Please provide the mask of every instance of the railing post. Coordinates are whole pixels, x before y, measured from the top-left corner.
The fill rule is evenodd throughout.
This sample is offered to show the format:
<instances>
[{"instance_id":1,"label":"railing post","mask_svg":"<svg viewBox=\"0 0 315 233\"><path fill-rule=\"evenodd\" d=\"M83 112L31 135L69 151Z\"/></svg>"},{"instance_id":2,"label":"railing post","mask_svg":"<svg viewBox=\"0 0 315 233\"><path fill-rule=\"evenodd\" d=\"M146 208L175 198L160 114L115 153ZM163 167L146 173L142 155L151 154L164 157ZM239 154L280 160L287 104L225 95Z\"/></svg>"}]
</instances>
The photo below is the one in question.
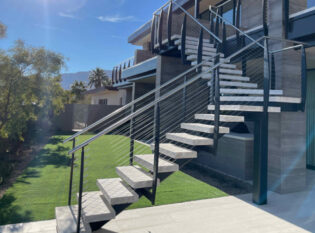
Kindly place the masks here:
<instances>
[{"instance_id":1,"label":"railing post","mask_svg":"<svg viewBox=\"0 0 315 233\"><path fill-rule=\"evenodd\" d=\"M285 34L285 39L289 38L288 37L289 27L289 13L290 1L288 0L284 0L283 3L283 26Z\"/></svg>"},{"instance_id":2,"label":"railing post","mask_svg":"<svg viewBox=\"0 0 315 233\"><path fill-rule=\"evenodd\" d=\"M305 111L306 100L307 94L307 70L306 55L305 48L306 47L302 46L301 51L301 111Z\"/></svg>"},{"instance_id":3,"label":"railing post","mask_svg":"<svg viewBox=\"0 0 315 233\"><path fill-rule=\"evenodd\" d=\"M84 154L85 149L83 146L81 153L81 157L80 174L80 183L79 190L78 207L78 211L77 228L77 233L80 233L80 228L82 207L82 201L83 187L84 169L84 160L85 152Z\"/></svg>"},{"instance_id":4,"label":"railing post","mask_svg":"<svg viewBox=\"0 0 315 233\"><path fill-rule=\"evenodd\" d=\"M263 111L259 120L255 127L255 146L254 161L253 184L253 202L259 205L267 204L268 178L268 138L269 116L269 111L268 113L269 106L270 84L270 72L271 70L269 49L268 40L266 37L264 44L264 92Z\"/></svg>"},{"instance_id":5,"label":"railing post","mask_svg":"<svg viewBox=\"0 0 315 233\"><path fill-rule=\"evenodd\" d=\"M241 0L239 0L237 1L236 16L236 27L239 28L240 28L241 8ZM237 29L236 32L236 36L237 44L239 47L240 41L240 33Z\"/></svg>"},{"instance_id":6,"label":"railing post","mask_svg":"<svg viewBox=\"0 0 315 233\"><path fill-rule=\"evenodd\" d=\"M196 19L199 18L200 12L200 7L199 3L200 5L200 0L195 0L195 6L194 10L195 8L194 15Z\"/></svg>"},{"instance_id":7,"label":"railing post","mask_svg":"<svg viewBox=\"0 0 315 233\"><path fill-rule=\"evenodd\" d=\"M268 23L268 4L267 0L263 0L262 4L264 5L262 7L263 11L263 26L264 36L268 36L269 32L268 25L267 21Z\"/></svg>"},{"instance_id":8,"label":"railing post","mask_svg":"<svg viewBox=\"0 0 315 233\"><path fill-rule=\"evenodd\" d=\"M236 0L233 0L233 24L235 27L236 23Z\"/></svg>"},{"instance_id":9,"label":"railing post","mask_svg":"<svg viewBox=\"0 0 315 233\"><path fill-rule=\"evenodd\" d=\"M118 67L116 67L115 70L115 83L119 83L119 76L118 71Z\"/></svg>"},{"instance_id":10,"label":"railing post","mask_svg":"<svg viewBox=\"0 0 315 233\"><path fill-rule=\"evenodd\" d=\"M222 52L225 56L226 50L226 43L227 37L226 30L226 26L225 22L223 22L223 26L222 31L223 29L222 36Z\"/></svg>"},{"instance_id":11,"label":"railing post","mask_svg":"<svg viewBox=\"0 0 315 233\"><path fill-rule=\"evenodd\" d=\"M216 15L217 13L216 19L216 23L215 34L218 38L219 36L219 29L220 25L219 20L219 11L217 8ZM216 41L216 47L218 47L219 42Z\"/></svg>"},{"instance_id":12,"label":"railing post","mask_svg":"<svg viewBox=\"0 0 315 233\"><path fill-rule=\"evenodd\" d=\"M247 57L248 56L244 55L242 57L242 76L245 77L247 76ZM246 46L245 41L245 36L242 36L242 48Z\"/></svg>"},{"instance_id":13,"label":"railing post","mask_svg":"<svg viewBox=\"0 0 315 233\"><path fill-rule=\"evenodd\" d=\"M213 34L214 32L214 13L213 15L212 11L210 11L210 30ZM214 39L210 33L210 41L209 39L210 44L213 44L214 43ZM211 6L210 7L211 9Z\"/></svg>"},{"instance_id":14,"label":"railing post","mask_svg":"<svg viewBox=\"0 0 315 233\"><path fill-rule=\"evenodd\" d=\"M183 98L182 96L183 100L183 105L182 103L183 107L183 116L182 121L185 122L186 118L186 113L187 109L186 102L187 102L186 97L186 85L183 89ZM184 84L186 84L187 80L187 75L185 75L184 78Z\"/></svg>"},{"instance_id":15,"label":"railing post","mask_svg":"<svg viewBox=\"0 0 315 233\"><path fill-rule=\"evenodd\" d=\"M160 103L158 102L155 106L155 112L154 114L155 118L154 131L154 147L155 145L154 152L154 160L153 175L153 179L152 198L152 205L155 205L156 195L158 180L158 171L159 161L159 157L160 151L159 153L160 139Z\"/></svg>"},{"instance_id":16,"label":"railing post","mask_svg":"<svg viewBox=\"0 0 315 233\"><path fill-rule=\"evenodd\" d=\"M184 18L181 30L181 56L183 64L186 64L186 50L185 52L186 48L186 32L187 20L187 16L185 13Z\"/></svg>"},{"instance_id":17,"label":"railing post","mask_svg":"<svg viewBox=\"0 0 315 233\"><path fill-rule=\"evenodd\" d=\"M202 63L203 51L203 30L201 27L199 38L198 48L197 61L198 64ZM198 69L199 74L202 70L202 66L199 66Z\"/></svg>"},{"instance_id":18,"label":"railing post","mask_svg":"<svg viewBox=\"0 0 315 233\"><path fill-rule=\"evenodd\" d=\"M112 84L116 83L115 82L114 79L115 81L115 68L113 68L112 73Z\"/></svg>"},{"instance_id":19,"label":"railing post","mask_svg":"<svg viewBox=\"0 0 315 233\"><path fill-rule=\"evenodd\" d=\"M122 82L122 65L120 65L119 70L119 81Z\"/></svg>"},{"instance_id":20,"label":"railing post","mask_svg":"<svg viewBox=\"0 0 315 233\"><path fill-rule=\"evenodd\" d=\"M75 158L75 153L72 153L72 156L70 166L71 166L70 171L70 178L69 189L68 202L68 206L71 206L72 191L73 175L74 162ZM75 147L76 141L75 137L73 140L72 149L76 148Z\"/></svg>"},{"instance_id":21,"label":"railing post","mask_svg":"<svg viewBox=\"0 0 315 233\"><path fill-rule=\"evenodd\" d=\"M164 12L162 8L161 11L161 12L158 24L158 41L160 49L162 49L163 43L163 22Z\"/></svg>"},{"instance_id":22,"label":"railing post","mask_svg":"<svg viewBox=\"0 0 315 233\"><path fill-rule=\"evenodd\" d=\"M172 22L173 8L173 4L171 0L168 11L167 23L168 25L168 45L171 46L172 46L172 38L171 40L172 34Z\"/></svg>"},{"instance_id":23,"label":"railing post","mask_svg":"<svg viewBox=\"0 0 315 233\"><path fill-rule=\"evenodd\" d=\"M213 141L213 145L214 155L218 154L217 153L219 136L220 120L220 68L218 67L212 72L215 72L215 78L214 82L215 88L215 95L214 100L215 108L214 127ZM217 49L217 54L215 60L215 65L219 63L220 61L220 44Z\"/></svg>"},{"instance_id":24,"label":"railing post","mask_svg":"<svg viewBox=\"0 0 315 233\"><path fill-rule=\"evenodd\" d=\"M153 15L151 27L151 52L154 53L155 51L155 35L156 37L155 33L155 29L156 31L155 27L155 23L156 17L157 16Z\"/></svg>"},{"instance_id":25,"label":"railing post","mask_svg":"<svg viewBox=\"0 0 315 233\"><path fill-rule=\"evenodd\" d=\"M133 165L134 151L134 141L135 137L134 132L134 119L133 117L130 121L130 147L129 164L132 165ZM133 82L132 89L132 101L136 100L135 99L135 82ZM131 110L131 114L134 113L135 109L134 103L133 105L132 103Z\"/></svg>"},{"instance_id":26,"label":"railing post","mask_svg":"<svg viewBox=\"0 0 315 233\"><path fill-rule=\"evenodd\" d=\"M271 88L273 91L276 87L276 78L275 63L275 57L273 53L271 55Z\"/></svg>"}]
</instances>

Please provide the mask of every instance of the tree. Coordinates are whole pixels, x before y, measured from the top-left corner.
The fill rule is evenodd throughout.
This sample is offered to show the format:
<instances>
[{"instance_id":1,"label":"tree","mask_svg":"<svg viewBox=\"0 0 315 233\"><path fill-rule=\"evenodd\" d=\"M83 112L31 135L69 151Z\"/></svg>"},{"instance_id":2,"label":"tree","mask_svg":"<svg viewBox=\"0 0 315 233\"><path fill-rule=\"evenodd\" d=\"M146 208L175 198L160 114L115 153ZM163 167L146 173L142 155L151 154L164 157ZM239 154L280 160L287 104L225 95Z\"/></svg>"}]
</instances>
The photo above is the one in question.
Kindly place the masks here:
<instances>
[{"instance_id":1,"label":"tree","mask_svg":"<svg viewBox=\"0 0 315 233\"><path fill-rule=\"evenodd\" d=\"M74 98L76 102L82 100L84 97L83 93L87 91L87 89L85 83L81 81L79 82L80 81L75 81L71 86L71 94L74 95Z\"/></svg>"},{"instance_id":2,"label":"tree","mask_svg":"<svg viewBox=\"0 0 315 233\"><path fill-rule=\"evenodd\" d=\"M21 41L17 41L14 47L8 51L0 51L0 143L13 142L13 144L24 140L24 136L30 131L37 131L34 128L30 129L29 126L34 124L42 126L49 127L49 123L54 116L59 114L63 110L64 104L65 93L60 84L61 80L60 70L64 65L64 59L62 55L49 51L43 48L28 47ZM7 149L2 143L2 149Z\"/></svg>"},{"instance_id":3,"label":"tree","mask_svg":"<svg viewBox=\"0 0 315 233\"><path fill-rule=\"evenodd\" d=\"M102 86L111 85L111 81L104 70L100 68L95 68L97 69L92 70L89 75L89 81L88 85L90 88L94 86L96 88L98 88Z\"/></svg>"},{"instance_id":4,"label":"tree","mask_svg":"<svg viewBox=\"0 0 315 233\"><path fill-rule=\"evenodd\" d=\"M0 22L0 38L4 38L6 35L6 31L7 29L5 25Z\"/></svg>"}]
</instances>

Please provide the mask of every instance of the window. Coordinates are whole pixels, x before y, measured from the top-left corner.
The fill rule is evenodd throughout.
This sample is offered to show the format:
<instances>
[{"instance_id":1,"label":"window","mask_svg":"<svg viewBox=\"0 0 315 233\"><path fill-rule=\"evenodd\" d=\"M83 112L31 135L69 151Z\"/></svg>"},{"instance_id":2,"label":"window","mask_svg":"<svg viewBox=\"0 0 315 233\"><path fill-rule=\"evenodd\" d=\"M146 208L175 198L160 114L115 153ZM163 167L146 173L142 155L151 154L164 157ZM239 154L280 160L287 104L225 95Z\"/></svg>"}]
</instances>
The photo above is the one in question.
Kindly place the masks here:
<instances>
[{"instance_id":1,"label":"window","mask_svg":"<svg viewBox=\"0 0 315 233\"><path fill-rule=\"evenodd\" d=\"M107 105L108 104L108 100L106 99L99 99L99 104L102 104Z\"/></svg>"}]
</instances>

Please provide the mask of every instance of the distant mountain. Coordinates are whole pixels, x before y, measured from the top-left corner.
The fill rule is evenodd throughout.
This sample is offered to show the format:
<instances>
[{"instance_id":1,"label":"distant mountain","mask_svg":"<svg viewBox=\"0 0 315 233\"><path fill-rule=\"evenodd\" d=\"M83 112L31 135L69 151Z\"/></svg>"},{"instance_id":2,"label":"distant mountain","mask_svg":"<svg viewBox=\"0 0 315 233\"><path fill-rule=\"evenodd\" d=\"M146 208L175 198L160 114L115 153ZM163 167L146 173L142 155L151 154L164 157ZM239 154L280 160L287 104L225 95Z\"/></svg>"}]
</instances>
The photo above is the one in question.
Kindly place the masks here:
<instances>
[{"instance_id":1,"label":"distant mountain","mask_svg":"<svg viewBox=\"0 0 315 233\"><path fill-rule=\"evenodd\" d=\"M75 81L82 81L86 83L87 85L88 81L89 71L84 72L84 71L82 72L72 73L68 73L62 74L62 80L61 84L64 89L69 90L74 82ZM105 71L110 79L112 75L112 71L106 70Z\"/></svg>"}]
</instances>

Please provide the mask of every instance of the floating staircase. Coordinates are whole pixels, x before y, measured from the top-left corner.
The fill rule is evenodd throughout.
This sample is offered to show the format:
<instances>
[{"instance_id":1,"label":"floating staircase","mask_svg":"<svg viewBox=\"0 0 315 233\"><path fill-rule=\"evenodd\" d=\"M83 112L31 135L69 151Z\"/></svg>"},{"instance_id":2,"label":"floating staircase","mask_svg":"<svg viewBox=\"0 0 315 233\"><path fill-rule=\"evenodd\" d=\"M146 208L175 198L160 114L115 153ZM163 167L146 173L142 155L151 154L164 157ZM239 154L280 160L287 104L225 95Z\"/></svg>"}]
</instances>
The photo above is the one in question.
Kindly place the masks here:
<instances>
[{"instance_id":1,"label":"floating staircase","mask_svg":"<svg viewBox=\"0 0 315 233\"><path fill-rule=\"evenodd\" d=\"M101 177L96 181L99 191L83 193L82 200L82 211L81 232L90 232L96 230L104 224L112 219L129 205L138 201L140 197L153 187L154 179L153 175L154 167L154 154L138 154L134 156L134 161L139 165L116 167L116 173L121 178L108 178L104 179ZM188 161L197 158L197 153L194 147L205 146L211 147L214 143L213 136L215 127L214 122L215 120L214 105L209 104L207 111L195 113L195 122L184 122L179 125L183 132L166 132L167 143L159 143L159 151L161 155L158 164L158 171L159 183L172 173L178 171L183 161ZM219 128L219 134L223 135L230 132L230 126L236 123L240 123L245 121L244 113L253 112L263 112L262 103L264 91L258 88L258 83L252 83L250 77L244 77L242 71L237 68L234 64L223 63L220 67L220 95L221 101L219 121L221 126ZM77 232L77 210L78 206L56 207L57 229L58 233L70 233ZM281 112L281 106L277 106L278 103L291 103L296 104L301 102L300 98L283 97L283 90L270 90L270 103L277 104L269 107L269 112L276 113ZM199 39L192 37L186 37L186 50L187 60L190 61L192 66L197 64L198 43ZM204 40L203 45L204 55L202 60L213 60L216 53L214 45L209 43L209 40ZM178 34L172 37L172 39L178 50L182 50L181 43L181 38ZM205 62L201 72L206 72L213 64L213 62ZM208 85L211 86L212 73L203 73L202 78L210 80ZM220 54L220 61L225 62L224 54ZM154 152L154 144L151 145L152 152ZM169 41L163 41L164 45Z\"/></svg>"}]
</instances>

